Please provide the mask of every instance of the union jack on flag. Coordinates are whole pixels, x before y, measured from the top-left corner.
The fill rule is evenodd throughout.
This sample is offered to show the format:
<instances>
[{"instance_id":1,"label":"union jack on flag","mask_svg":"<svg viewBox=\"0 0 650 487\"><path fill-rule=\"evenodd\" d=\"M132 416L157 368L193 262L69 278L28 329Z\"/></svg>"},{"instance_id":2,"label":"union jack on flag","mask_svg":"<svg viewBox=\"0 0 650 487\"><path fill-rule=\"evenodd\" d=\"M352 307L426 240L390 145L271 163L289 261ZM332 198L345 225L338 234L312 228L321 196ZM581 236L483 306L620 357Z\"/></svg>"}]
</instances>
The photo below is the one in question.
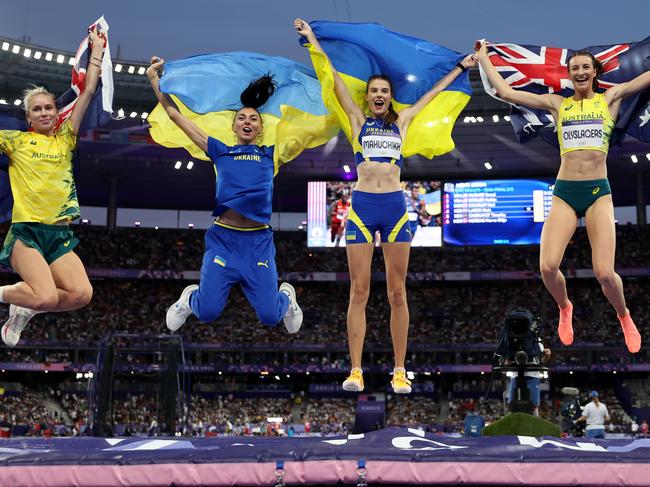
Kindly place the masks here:
<instances>
[{"instance_id":1,"label":"union jack on flag","mask_svg":"<svg viewBox=\"0 0 650 487\"><path fill-rule=\"evenodd\" d=\"M488 51L492 63L509 85L516 89L538 94L554 93L563 96L572 96L573 86L568 74L567 61L574 50L544 46L534 46L506 43L490 44ZM605 71L599 79L599 86L603 90L634 78L650 68L650 36L641 42L601 46L593 46L583 49L592 53L603 65ZM621 142L626 132L642 141L650 142L650 91L647 90L622 102L611 143ZM511 122L518 140L523 143L539 135L554 146L558 145L555 129L555 123L549 112L511 104ZM482 69L481 76L485 91L495 98L500 99Z\"/></svg>"},{"instance_id":2,"label":"union jack on flag","mask_svg":"<svg viewBox=\"0 0 650 487\"><path fill-rule=\"evenodd\" d=\"M112 109L114 88L112 75L113 71L108 38L109 25L102 16L88 28L96 28L98 33L103 37L105 43L104 52L101 64L101 76L94 96L88 107L79 133L105 124L112 119ZM86 70L90 60L91 51L87 35L79 45L74 58L74 64L72 70L71 88L57 99L57 105L59 109L59 125L69 118L76 103L78 97L85 89Z\"/></svg>"}]
</instances>

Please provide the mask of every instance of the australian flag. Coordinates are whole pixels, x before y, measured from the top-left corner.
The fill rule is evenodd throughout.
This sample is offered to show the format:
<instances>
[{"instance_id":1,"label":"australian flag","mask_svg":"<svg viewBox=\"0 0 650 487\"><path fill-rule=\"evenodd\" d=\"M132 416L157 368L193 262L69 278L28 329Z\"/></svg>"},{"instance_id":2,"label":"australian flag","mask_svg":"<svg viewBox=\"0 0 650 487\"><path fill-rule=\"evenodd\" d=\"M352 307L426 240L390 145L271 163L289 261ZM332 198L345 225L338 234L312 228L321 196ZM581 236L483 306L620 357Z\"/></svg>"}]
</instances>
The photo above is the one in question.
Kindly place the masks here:
<instances>
[{"instance_id":1,"label":"australian flag","mask_svg":"<svg viewBox=\"0 0 650 487\"><path fill-rule=\"evenodd\" d=\"M534 46L502 43L490 45L488 49L490 58L493 64L508 84L514 88L538 94L554 93L567 97L573 95L573 86L568 74L567 61L575 50L542 46ZM650 69L650 37L635 43L588 47L583 49L590 52L603 64L604 73L599 79L600 91L632 79ZM626 133L644 142L650 142L650 90L646 90L622 101L617 120L610 144L621 143ZM558 146L555 123L550 113L513 104L510 116L517 140L524 143L539 135L554 146ZM497 99L496 91L489 82L485 74L481 69L481 77L486 92Z\"/></svg>"},{"instance_id":2,"label":"australian flag","mask_svg":"<svg viewBox=\"0 0 650 487\"><path fill-rule=\"evenodd\" d=\"M95 28L102 35L105 43L104 53L102 61L101 76L94 96L87 109L79 133L108 123L113 117L113 96L114 88L112 75L113 71L107 34L109 26L102 16L88 28ZM70 117L79 96L85 89L86 73L91 54L88 37L85 36L75 54L75 62L72 69L71 88L57 98L56 103L59 110L59 119L57 128ZM7 156L0 152L0 223L10 219L13 202L7 171L9 163ZM27 130L24 109L8 105L0 107L0 130Z\"/></svg>"}]
</instances>

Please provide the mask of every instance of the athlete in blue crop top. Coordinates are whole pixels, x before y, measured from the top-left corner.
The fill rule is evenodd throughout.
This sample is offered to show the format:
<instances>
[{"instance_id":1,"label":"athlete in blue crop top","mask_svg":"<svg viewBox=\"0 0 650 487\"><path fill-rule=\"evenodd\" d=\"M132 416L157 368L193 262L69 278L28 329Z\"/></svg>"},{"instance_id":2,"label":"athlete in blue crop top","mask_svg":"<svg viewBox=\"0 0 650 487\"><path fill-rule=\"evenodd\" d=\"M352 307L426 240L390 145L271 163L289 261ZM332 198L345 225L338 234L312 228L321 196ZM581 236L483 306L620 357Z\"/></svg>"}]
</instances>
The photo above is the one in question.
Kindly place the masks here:
<instances>
[{"instance_id":1,"label":"athlete in blue crop top","mask_svg":"<svg viewBox=\"0 0 650 487\"><path fill-rule=\"evenodd\" d=\"M302 312L296 301L295 289L289 284L284 282L278 290L278 276L275 264L275 250L270 223L274 170L273 147L255 145L257 138L262 132L262 120L257 108L266 102L273 86L271 78L267 76L251 84L242 94L243 108L236 112L233 122L233 128L238 144L233 146L228 146L204 133L197 125L182 115L171 98L160 93L158 73L165 61L154 57L147 71L154 92L170 118L214 163L217 172L215 222L206 233L205 240L206 248L202 264L200 284L185 287L178 301L167 310L166 325L173 332L181 327L189 315L193 313L203 322L217 319L223 311L232 285L239 283L261 322L270 326L276 325L283 317L288 333L296 333L302 324Z\"/></svg>"},{"instance_id":2,"label":"athlete in blue crop top","mask_svg":"<svg viewBox=\"0 0 650 487\"><path fill-rule=\"evenodd\" d=\"M561 149L561 160L550 211L542 231L540 251L540 270L544 284L559 306L558 334L564 346L573 343L572 313L573 306L568 297L565 279L559 269L567 246L575 231L579 218L584 217L592 252L593 271L607 299L616 310L628 350L633 353L639 352L641 345L641 337L626 305L621 277L615 272L616 235L613 203L607 177L606 161L610 135L622 100L650 87L650 70L629 81L612 86L602 94L597 93L599 75L603 73L603 65L588 51L575 52L567 60L568 77L573 85L574 93L572 97L566 98L556 94L536 94L514 89L503 79L490 60L486 43L482 42L478 51L479 60L492 85L497 89L500 97L507 102L549 112L556 122Z\"/></svg>"},{"instance_id":3,"label":"athlete in blue crop top","mask_svg":"<svg viewBox=\"0 0 650 487\"><path fill-rule=\"evenodd\" d=\"M361 362L366 326L365 310L369 294L374 235L380 233L386 268L388 295L391 311L390 325L395 357L395 366L391 383L395 393L411 393L411 387L404 368L407 345L409 320L405 283L410 249L411 233L403 192L400 183L400 170L402 166L402 144L412 119L462 72L476 64L473 56L468 56L414 104L397 114L392 107L392 86L389 78L381 75L373 76L368 80L366 91L367 107L362 108L355 103L342 80L333 67L335 93L341 106L349 118L352 129L352 143L357 165L358 180L353 193L346 228L346 245L351 283L350 300L347 317L348 334L352 371L343 384L344 390L361 391L364 387ZM327 57L308 23L297 18L293 23L298 34L304 37L318 51ZM363 113L366 108L370 115Z\"/></svg>"}]
</instances>

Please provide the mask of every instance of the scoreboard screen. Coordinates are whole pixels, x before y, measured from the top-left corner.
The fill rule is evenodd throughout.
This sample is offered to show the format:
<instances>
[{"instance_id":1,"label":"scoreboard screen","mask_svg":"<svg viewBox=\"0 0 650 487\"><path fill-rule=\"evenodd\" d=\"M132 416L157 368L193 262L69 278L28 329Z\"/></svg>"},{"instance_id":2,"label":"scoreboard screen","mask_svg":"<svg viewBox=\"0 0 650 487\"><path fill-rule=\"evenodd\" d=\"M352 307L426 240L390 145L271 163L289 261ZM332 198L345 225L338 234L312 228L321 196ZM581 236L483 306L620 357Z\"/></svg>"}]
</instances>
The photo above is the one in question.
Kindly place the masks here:
<instances>
[{"instance_id":1,"label":"scoreboard screen","mask_svg":"<svg viewBox=\"0 0 650 487\"><path fill-rule=\"evenodd\" d=\"M442 203L443 237L444 243L450 245L522 245L539 244L543 224L550 210L553 186L551 181L524 179L518 180L481 180L445 183Z\"/></svg>"}]
</instances>

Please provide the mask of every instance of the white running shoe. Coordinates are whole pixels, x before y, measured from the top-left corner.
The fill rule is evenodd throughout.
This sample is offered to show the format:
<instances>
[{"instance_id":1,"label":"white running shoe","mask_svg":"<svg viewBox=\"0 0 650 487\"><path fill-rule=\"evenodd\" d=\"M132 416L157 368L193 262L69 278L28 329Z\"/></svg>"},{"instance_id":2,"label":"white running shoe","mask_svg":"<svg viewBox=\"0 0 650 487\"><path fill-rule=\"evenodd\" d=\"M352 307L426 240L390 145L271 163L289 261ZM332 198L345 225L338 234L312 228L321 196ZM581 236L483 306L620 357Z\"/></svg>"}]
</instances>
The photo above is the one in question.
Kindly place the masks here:
<instances>
[{"instance_id":1,"label":"white running shoe","mask_svg":"<svg viewBox=\"0 0 650 487\"><path fill-rule=\"evenodd\" d=\"M285 282L280 285L279 291L285 293L289 298L289 305L283 319L286 328L289 334L296 334L300 329L303 319L303 313L296 300L296 295L294 287L290 284Z\"/></svg>"},{"instance_id":2,"label":"white running shoe","mask_svg":"<svg viewBox=\"0 0 650 487\"><path fill-rule=\"evenodd\" d=\"M351 369L351 371L349 375L343 383L342 388L347 391L357 392L361 392L365 389L362 369L356 367Z\"/></svg>"},{"instance_id":3,"label":"white running shoe","mask_svg":"<svg viewBox=\"0 0 650 487\"><path fill-rule=\"evenodd\" d=\"M166 315L166 325L169 330L173 332L177 331L184 323L189 315L193 313L189 303L189 299L192 292L198 290L199 286L195 284L192 285L188 286L182 291L180 298L172 305L168 309Z\"/></svg>"},{"instance_id":4,"label":"white running shoe","mask_svg":"<svg viewBox=\"0 0 650 487\"><path fill-rule=\"evenodd\" d=\"M18 344L22 332L27 325L30 319L38 313L30 309L11 304L9 310L9 317L3 326L0 333L3 342L9 347L14 347Z\"/></svg>"}]
</instances>

